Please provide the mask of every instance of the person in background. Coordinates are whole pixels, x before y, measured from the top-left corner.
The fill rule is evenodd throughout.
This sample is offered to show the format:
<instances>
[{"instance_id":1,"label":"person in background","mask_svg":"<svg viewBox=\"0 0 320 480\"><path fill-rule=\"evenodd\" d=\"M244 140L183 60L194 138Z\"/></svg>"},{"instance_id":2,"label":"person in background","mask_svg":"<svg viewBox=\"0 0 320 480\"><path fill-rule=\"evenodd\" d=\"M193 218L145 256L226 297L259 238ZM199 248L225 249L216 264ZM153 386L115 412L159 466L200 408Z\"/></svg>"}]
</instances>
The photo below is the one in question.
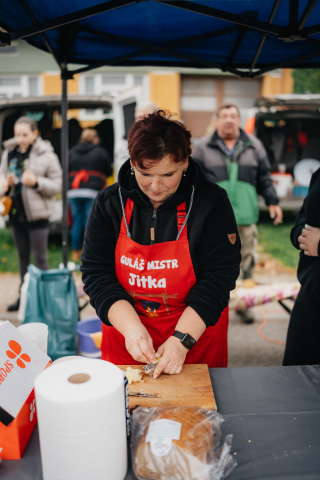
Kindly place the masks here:
<instances>
[{"instance_id":1,"label":"person in background","mask_svg":"<svg viewBox=\"0 0 320 480\"><path fill-rule=\"evenodd\" d=\"M288 329L283 365L287 366L294 365L316 365L320 364L320 207L320 168L313 175L311 181L308 194L301 208L291 232L291 241L294 247L301 250L298 268L298 279L301 284L301 288L293 308Z\"/></svg>"},{"instance_id":2,"label":"person in background","mask_svg":"<svg viewBox=\"0 0 320 480\"><path fill-rule=\"evenodd\" d=\"M258 195L263 196L269 208L269 213L275 225L281 223L283 217L282 210L278 205L279 201L270 176L270 166L266 152L260 140L254 136L245 133L240 127L241 118L238 107L233 104L224 104L217 111L217 128L213 135L206 135L197 144L193 153L193 157L203 167L208 179L226 189L235 214L241 241L241 275L243 280L252 278L256 255L255 248L257 241L257 230L256 225L259 215ZM243 312L238 312L244 323L250 323L254 321L252 317L247 311Z\"/></svg>"},{"instance_id":3,"label":"person in background","mask_svg":"<svg viewBox=\"0 0 320 480\"><path fill-rule=\"evenodd\" d=\"M54 152L51 143L39 137L36 123L28 117L20 117L14 124L14 138L4 142L5 151L2 156L0 168L0 194L3 195L9 191L12 196L12 206L9 215L9 220L15 244L18 252L21 283L22 283L29 264L31 250L34 256L36 266L43 270L48 270L47 248L49 228L48 219L54 211L55 196L62 191L62 172L58 157ZM16 302L8 306L8 311L15 311L19 309L20 297Z\"/></svg>"},{"instance_id":4,"label":"person in background","mask_svg":"<svg viewBox=\"0 0 320 480\"><path fill-rule=\"evenodd\" d=\"M100 145L100 139L96 130L88 128L82 131L79 143L70 150L69 159L69 183L68 200L71 212L72 219L71 234L71 258L74 262L79 260L82 252L82 242L87 220L97 193L103 189L106 185L106 180L112 173L111 161L108 152L104 147Z\"/></svg>"}]
</instances>

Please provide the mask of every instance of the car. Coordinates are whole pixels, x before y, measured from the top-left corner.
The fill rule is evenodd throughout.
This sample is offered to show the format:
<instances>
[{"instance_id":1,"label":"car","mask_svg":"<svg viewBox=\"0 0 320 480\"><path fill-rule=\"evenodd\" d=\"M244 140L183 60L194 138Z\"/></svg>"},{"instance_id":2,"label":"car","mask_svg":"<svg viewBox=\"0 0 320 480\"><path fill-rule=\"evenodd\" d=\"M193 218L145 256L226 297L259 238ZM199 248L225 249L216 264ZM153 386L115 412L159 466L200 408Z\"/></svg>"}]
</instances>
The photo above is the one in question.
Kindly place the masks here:
<instances>
[{"instance_id":1,"label":"car","mask_svg":"<svg viewBox=\"0 0 320 480\"><path fill-rule=\"evenodd\" d=\"M108 184L112 184L116 180L118 171L123 161L123 152L126 152L126 138L129 130L134 122L135 105L142 100L142 86L137 86L114 97L104 95L98 96L68 95L69 148L75 145L79 139L83 128L92 127L98 131L102 144L108 151L112 159L114 167L114 175L108 179ZM45 96L3 99L0 100L0 155L3 151L3 142L13 136L13 129L15 121L20 117L26 115L32 118L37 122L40 134L42 138L50 141L60 160L61 153L61 95L56 95ZM62 207L61 195L56 198L54 214L49 218L50 234L61 233Z\"/></svg>"},{"instance_id":2,"label":"car","mask_svg":"<svg viewBox=\"0 0 320 480\"><path fill-rule=\"evenodd\" d=\"M249 133L254 133L262 142L266 150L271 166L272 176L280 201L280 205L283 210L297 212L302 204L307 192L312 173L320 167L320 95L305 95L289 94L265 98L261 98L256 101L255 108L247 120L245 130ZM261 198L260 205L261 211L267 208Z\"/></svg>"}]
</instances>

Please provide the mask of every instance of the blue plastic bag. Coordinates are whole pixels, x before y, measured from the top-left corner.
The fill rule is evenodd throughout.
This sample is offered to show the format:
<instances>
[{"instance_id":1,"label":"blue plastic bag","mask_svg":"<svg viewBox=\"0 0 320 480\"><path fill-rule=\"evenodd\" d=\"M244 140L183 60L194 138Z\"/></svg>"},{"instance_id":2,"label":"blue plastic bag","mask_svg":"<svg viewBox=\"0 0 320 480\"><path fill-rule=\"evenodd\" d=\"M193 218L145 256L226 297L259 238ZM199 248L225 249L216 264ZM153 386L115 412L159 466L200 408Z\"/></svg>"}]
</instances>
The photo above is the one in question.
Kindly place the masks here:
<instances>
[{"instance_id":1,"label":"blue plastic bag","mask_svg":"<svg viewBox=\"0 0 320 480\"><path fill-rule=\"evenodd\" d=\"M79 313L77 293L72 274L68 269L56 269L44 271L39 269L33 265L29 265L28 270L30 274L30 279L26 299L25 317L23 323L40 322L48 325L48 355L53 361L61 357L76 354L76 345L75 336Z\"/></svg>"}]
</instances>

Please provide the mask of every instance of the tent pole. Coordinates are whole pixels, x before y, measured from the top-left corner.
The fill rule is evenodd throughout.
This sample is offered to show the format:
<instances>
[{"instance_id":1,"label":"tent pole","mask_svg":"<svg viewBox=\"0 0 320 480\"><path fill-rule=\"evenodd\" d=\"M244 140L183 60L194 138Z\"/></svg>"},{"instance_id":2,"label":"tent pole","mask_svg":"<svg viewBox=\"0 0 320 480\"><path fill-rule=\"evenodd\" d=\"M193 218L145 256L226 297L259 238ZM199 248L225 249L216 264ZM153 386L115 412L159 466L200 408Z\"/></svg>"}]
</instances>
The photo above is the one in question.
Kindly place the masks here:
<instances>
[{"instance_id":1,"label":"tent pole","mask_svg":"<svg viewBox=\"0 0 320 480\"><path fill-rule=\"evenodd\" d=\"M62 92L61 107L61 116L62 120L61 135L61 159L63 174L62 199L63 212L62 217L62 241L63 263L65 267L67 267L68 257L68 211L67 196L69 176L68 177L69 169L69 157L68 134L67 109L68 109L67 100L67 72L64 67L61 71Z\"/></svg>"}]
</instances>

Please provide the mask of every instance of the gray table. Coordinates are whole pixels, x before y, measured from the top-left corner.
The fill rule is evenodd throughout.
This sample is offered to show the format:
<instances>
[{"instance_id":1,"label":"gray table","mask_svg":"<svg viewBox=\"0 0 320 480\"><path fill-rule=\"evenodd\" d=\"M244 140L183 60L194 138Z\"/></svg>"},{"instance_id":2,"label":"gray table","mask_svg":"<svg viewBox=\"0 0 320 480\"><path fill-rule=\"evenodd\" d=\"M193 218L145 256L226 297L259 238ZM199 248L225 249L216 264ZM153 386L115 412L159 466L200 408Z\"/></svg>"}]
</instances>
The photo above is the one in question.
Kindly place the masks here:
<instances>
[{"instance_id":1,"label":"gray table","mask_svg":"<svg viewBox=\"0 0 320 480\"><path fill-rule=\"evenodd\" d=\"M218 410L225 418L222 428L223 436L229 433L234 434L232 451L239 464L227 479L234 480L320 480L320 368L316 366L304 366L302 367L275 367L253 368L211 369L210 374L217 402ZM38 435L37 429L33 434L21 460L17 461L3 461L0 465L0 480L42 480ZM125 480L135 479L130 466Z\"/></svg>"}]
</instances>

